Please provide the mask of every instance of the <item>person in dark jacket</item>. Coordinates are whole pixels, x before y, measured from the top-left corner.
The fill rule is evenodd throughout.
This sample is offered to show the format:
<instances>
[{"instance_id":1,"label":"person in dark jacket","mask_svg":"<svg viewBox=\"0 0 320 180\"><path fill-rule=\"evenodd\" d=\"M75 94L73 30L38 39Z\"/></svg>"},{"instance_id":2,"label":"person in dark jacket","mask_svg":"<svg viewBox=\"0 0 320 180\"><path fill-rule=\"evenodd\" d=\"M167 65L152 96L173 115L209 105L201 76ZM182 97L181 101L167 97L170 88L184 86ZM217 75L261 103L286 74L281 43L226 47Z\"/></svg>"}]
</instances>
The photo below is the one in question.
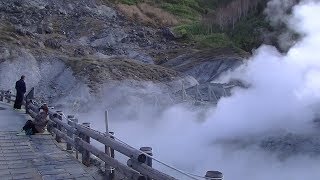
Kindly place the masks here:
<instances>
[{"instance_id":1,"label":"person in dark jacket","mask_svg":"<svg viewBox=\"0 0 320 180\"><path fill-rule=\"evenodd\" d=\"M16 109L21 109L22 103L23 103L24 95L26 91L26 85L24 81L26 76L22 75L20 80L17 81L15 87L17 94L16 92L16 97L14 105L15 110Z\"/></svg>"}]
</instances>

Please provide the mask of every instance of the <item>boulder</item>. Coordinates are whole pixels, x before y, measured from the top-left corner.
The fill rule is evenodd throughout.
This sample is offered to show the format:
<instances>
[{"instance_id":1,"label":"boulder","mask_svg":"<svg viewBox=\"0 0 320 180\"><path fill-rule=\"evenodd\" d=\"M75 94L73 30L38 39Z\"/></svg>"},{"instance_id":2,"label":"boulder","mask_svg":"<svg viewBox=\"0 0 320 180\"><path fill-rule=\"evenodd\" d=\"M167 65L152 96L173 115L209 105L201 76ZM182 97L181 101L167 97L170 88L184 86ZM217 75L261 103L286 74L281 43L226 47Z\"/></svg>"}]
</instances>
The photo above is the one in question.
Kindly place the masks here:
<instances>
[{"instance_id":1,"label":"boulder","mask_svg":"<svg viewBox=\"0 0 320 180\"><path fill-rule=\"evenodd\" d=\"M11 17L10 17L9 21L13 24L20 24L20 21L17 17L13 16Z\"/></svg>"},{"instance_id":2,"label":"boulder","mask_svg":"<svg viewBox=\"0 0 320 180\"><path fill-rule=\"evenodd\" d=\"M42 27L38 26L40 27L37 27L36 32L39 34L43 34L43 32L44 32Z\"/></svg>"},{"instance_id":3,"label":"boulder","mask_svg":"<svg viewBox=\"0 0 320 180\"><path fill-rule=\"evenodd\" d=\"M140 30L137 34L137 36L141 38L145 38L145 33L141 31Z\"/></svg>"},{"instance_id":4,"label":"boulder","mask_svg":"<svg viewBox=\"0 0 320 180\"><path fill-rule=\"evenodd\" d=\"M29 19L25 19L27 18L25 17L22 23L23 26L31 26L33 24Z\"/></svg>"},{"instance_id":5,"label":"boulder","mask_svg":"<svg viewBox=\"0 0 320 180\"><path fill-rule=\"evenodd\" d=\"M45 24L43 27L43 29L46 34L50 34L54 32L53 31L52 23L47 23L49 24Z\"/></svg>"},{"instance_id":6,"label":"boulder","mask_svg":"<svg viewBox=\"0 0 320 180\"><path fill-rule=\"evenodd\" d=\"M17 27L15 27L15 31L18 35L23 36L25 36L27 33L26 29L22 28L24 27L19 26Z\"/></svg>"},{"instance_id":7,"label":"boulder","mask_svg":"<svg viewBox=\"0 0 320 180\"><path fill-rule=\"evenodd\" d=\"M168 27L163 28L161 30L162 34L166 39L170 40L174 40L178 38L178 36Z\"/></svg>"},{"instance_id":8,"label":"boulder","mask_svg":"<svg viewBox=\"0 0 320 180\"><path fill-rule=\"evenodd\" d=\"M15 0L13 4L18 7L21 7L22 6L22 2L17 0L16 2Z\"/></svg>"},{"instance_id":9,"label":"boulder","mask_svg":"<svg viewBox=\"0 0 320 180\"><path fill-rule=\"evenodd\" d=\"M115 18L117 15L115 11L109 7L108 7L104 5L100 5L102 6L98 6L95 11L96 14L102 16L109 18Z\"/></svg>"},{"instance_id":10,"label":"boulder","mask_svg":"<svg viewBox=\"0 0 320 180\"><path fill-rule=\"evenodd\" d=\"M44 43L45 46L53 49L58 49L62 46L60 41L54 38L50 38L52 39L47 39Z\"/></svg>"},{"instance_id":11,"label":"boulder","mask_svg":"<svg viewBox=\"0 0 320 180\"><path fill-rule=\"evenodd\" d=\"M113 36L111 35L107 35L109 36L99 39L97 39L91 43L91 46L96 48L103 49L108 48L116 43L116 42Z\"/></svg>"},{"instance_id":12,"label":"boulder","mask_svg":"<svg viewBox=\"0 0 320 180\"><path fill-rule=\"evenodd\" d=\"M0 47L0 56L1 58L6 59L10 56L10 52L7 48L3 47Z\"/></svg>"},{"instance_id":13,"label":"boulder","mask_svg":"<svg viewBox=\"0 0 320 180\"><path fill-rule=\"evenodd\" d=\"M132 51L134 50L129 50L128 53L128 58L141 62L149 64L154 64L153 59L153 58L148 55L143 53L144 52Z\"/></svg>"},{"instance_id":14,"label":"boulder","mask_svg":"<svg viewBox=\"0 0 320 180\"><path fill-rule=\"evenodd\" d=\"M74 56L78 57L87 56L85 55L89 54L85 49L81 48L78 48L74 50Z\"/></svg>"}]
</instances>

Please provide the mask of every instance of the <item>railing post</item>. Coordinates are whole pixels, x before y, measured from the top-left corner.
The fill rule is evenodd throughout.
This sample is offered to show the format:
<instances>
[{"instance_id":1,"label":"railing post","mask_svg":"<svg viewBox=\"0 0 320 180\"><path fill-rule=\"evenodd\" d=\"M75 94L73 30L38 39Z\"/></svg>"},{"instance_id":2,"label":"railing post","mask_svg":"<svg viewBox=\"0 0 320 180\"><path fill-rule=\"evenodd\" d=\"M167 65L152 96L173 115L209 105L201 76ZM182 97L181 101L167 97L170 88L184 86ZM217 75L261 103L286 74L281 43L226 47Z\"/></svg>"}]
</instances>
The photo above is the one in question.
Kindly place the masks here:
<instances>
[{"instance_id":1,"label":"railing post","mask_svg":"<svg viewBox=\"0 0 320 180\"><path fill-rule=\"evenodd\" d=\"M29 107L28 107L30 103L31 99L34 99L34 87L33 87L26 96L25 99L25 104L26 114L29 114Z\"/></svg>"},{"instance_id":2,"label":"railing post","mask_svg":"<svg viewBox=\"0 0 320 180\"><path fill-rule=\"evenodd\" d=\"M152 147L141 147L140 150L145 153L149 155L149 156L153 156L152 149ZM148 157L147 156L146 163L147 165L151 167L152 167L152 158Z\"/></svg>"},{"instance_id":3,"label":"railing post","mask_svg":"<svg viewBox=\"0 0 320 180\"><path fill-rule=\"evenodd\" d=\"M110 149L110 156L113 158L115 158L115 150L111 148ZM113 132L109 132L109 134L110 134L112 139L115 139L114 136L115 133Z\"/></svg>"},{"instance_id":4,"label":"railing post","mask_svg":"<svg viewBox=\"0 0 320 180\"><path fill-rule=\"evenodd\" d=\"M69 115L67 116L68 120L67 124L68 122L68 125L72 126L73 123L75 119L73 115ZM73 138L73 133L67 130L67 136L71 138ZM68 143L67 144L66 150L72 150L72 145Z\"/></svg>"},{"instance_id":5,"label":"railing post","mask_svg":"<svg viewBox=\"0 0 320 180\"><path fill-rule=\"evenodd\" d=\"M113 174L112 167L110 166L106 163L105 164L105 176L109 178L108 179L112 180L114 179ZM106 136L110 136L109 132L108 121L109 116L108 111L109 110L105 110L105 126L106 132L105 130ZM111 157L111 151L110 146L109 148L106 144L105 146L105 153L109 156Z\"/></svg>"},{"instance_id":6,"label":"railing post","mask_svg":"<svg viewBox=\"0 0 320 180\"><path fill-rule=\"evenodd\" d=\"M29 110L28 103L29 105L28 98L26 98L25 105L25 113L28 114L29 114Z\"/></svg>"},{"instance_id":7,"label":"railing post","mask_svg":"<svg viewBox=\"0 0 320 180\"><path fill-rule=\"evenodd\" d=\"M34 87L32 88L31 89L27 95L26 97L29 99L34 99L35 95L35 88Z\"/></svg>"},{"instance_id":8,"label":"railing post","mask_svg":"<svg viewBox=\"0 0 320 180\"><path fill-rule=\"evenodd\" d=\"M114 180L115 178L115 172L114 168L111 167L109 177L110 180ZM111 158L115 158L115 153L114 149L113 149L109 147L110 151L110 154ZM110 134L112 139L114 139L114 132L109 132L109 134Z\"/></svg>"},{"instance_id":9,"label":"railing post","mask_svg":"<svg viewBox=\"0 0 320 180\"><path fill-rule=\"evenodd\" d=\"M223 174L221 172L217 171L207 171L205 177L206 179L211 180L222 180L223 178Z\"/></svg>"},{"instance_id":10,"label":"railing post","mask_svg":"<svg viewBox=\"0 0 320 180\"><path fill-rule=\"evenodd\" d=\"M49 121L47 125L47 130L51 133L52 133L52 129L53 129L55 125L56 124L51 121ZM55 114L49 114L49 119L53 119L53 118L57 117L57 116L56 112Z\"/></svg>"},{"instance_id":11,"label":"railing post","mask_svg":"<svg viewBox=\"0 0 320 180\"><path fill-rule=\"evenodd\" d=\"M81 134L77 129L74 135L73 133L73 139L75 143L75 147L74 147L76 155L76 159L79 159L79 152L82 152L82 150L80 146L79 147L76 140L78 139L82 139L82 135ZM77 123L78 125L78 119L74 118L71 125L75 130L76 128Z\"/></svg>"},{"instance_id":12,"label":"railing post","mask_svg":"<svg viewBox=\"0 0 320 180\"><path fill-rule=\"evenodd\" d=\"M61 122L62 120L62 115L63 115L62 111L56 111L57 115L57 120L58 118ZM56 133L55 137L56 135L55 140L60 143L61 141L61 137L59 137ZM57 124L57 128L60 132L62 128L61 129L61 125Z\"/></svg>"},{"instance_id":13,"label":"railing post","mask_svg":"<svg viewBox=\"0 0 320 180\"><path fill-rule=\"evenodd\" d=\"M90 166L90 152L84 149L83 148L82 155L82 163L87 166ZM82 140L90 144L90 137L85 134L82 133ZM83 126L90 128L90 123L82 123Z\"/></svg>"},{"instance_id":14,"label":"railing post","mask_svg":"<svg viewBox=\"0 0 320 180\"><path fill-rule=\"evenodd\" d=\"M149 156L153 156L152 149L151 147L141 147L140 150L145 153L149 155ZM147 158L145 164L146 164L150 167L152 167L152 158L148 157ZM152 180L149 178L147 178L147 180Z\"/></svg>"},{"instance_id":15,"label":"railing post","mask_svg":"<svg viewBox=\"0 0 320 180\"><path fill-rule=\"evenodd\" d=\"M0 91L0 101L3 101L3 93L4 95L3 91Z\"/></svg>"},{"instance_id":16,"label":"railing post","mask_svg":"<svg viewBox=\"0 0 320 180\"><path fill-rule=\"evenodd\" d=\"M72 127L75 129L76 124L78 124L78 120L79 119L75 118L71 121L73 122L71 126ZM74 134L72 134L72 138L74 141L75 137L79 134L77 132ZM75 151L76 149L76 155L78 160L78 151L74 146Z\"/></svg>"},{"instance_id":17,"label":"railing post","mask_svg":"<svg viewBox=\"0 0 320 180\"><path fill-rule=\"evenodd\" d=\"M11 93L9 91L7 94L7 98L5 99L7 99L7 103L11 103Z\"/></svg>"},{"instance_id":18,"label":"railing post","mask_svg":"<svg viewBox=\"0 0 320 180\"><path fill-rule=\"evenodd\" d=\"M26 102L25 106L26 114L29 114L30 113L29 108L30 110L29 105L31 102L30 103L31 99L27 98L26 97Z\"/></svg>"}]
</instances>

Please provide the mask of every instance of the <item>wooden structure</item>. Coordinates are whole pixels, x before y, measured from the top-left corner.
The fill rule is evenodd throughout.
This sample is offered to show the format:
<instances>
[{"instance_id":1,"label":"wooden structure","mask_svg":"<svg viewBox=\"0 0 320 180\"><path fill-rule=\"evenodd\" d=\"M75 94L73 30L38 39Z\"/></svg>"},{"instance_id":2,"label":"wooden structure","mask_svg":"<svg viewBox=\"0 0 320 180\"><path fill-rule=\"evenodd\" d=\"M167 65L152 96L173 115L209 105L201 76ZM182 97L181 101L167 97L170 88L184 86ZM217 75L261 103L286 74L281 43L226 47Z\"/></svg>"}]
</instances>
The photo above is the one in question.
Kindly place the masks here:
<instances>
[{"instance_id":1,"label":"wooden structure","mask_svg":"<svg viewBox=\"0 0 320 180\"><path fill-rule=\"evenodd\" d=\"M139 150L132 147L120 141L118 141L112 133L108 132L108 125L106 128L106 133L102 133L90 128L90 123L85 123L79 124L77 119L71 115L65 117L61 111L53 111L49 110L49 122L47 127L48 131L54 135L57 142L64 140L67 144L66 150L76 150L76 158L78 158L78 153L81 153L81 160L84 165L90 166L90 157L93 156L97 157L105 163L105 170L106 174L105 179L110 180L115 178L115 171L128 179L137 180L174 180L177 179L152 167L152 148L148 147L143 147ZM26 111L32 118L35 118L39 111L41 105L34 101L34 89L32 89L26 96L24 103ZM10 93L6 93L5 91L0 91L0 100L9 103L14 101L13 99L15 96ZM222 173L212 173L217 171L208 171L206 175L202 179L211 179L222 180ZM114 157L115 151L116 151L128 157L127 164L123 164ZM106 147L103 151L99 149L90 143L92 138L93 139L101 143ZM108 121L107 117L108 115L106 110L106 126ZM191 178L195 180L199 178ZM218 174L218 176L214 175Z\"/></svg>"}]
</instances>

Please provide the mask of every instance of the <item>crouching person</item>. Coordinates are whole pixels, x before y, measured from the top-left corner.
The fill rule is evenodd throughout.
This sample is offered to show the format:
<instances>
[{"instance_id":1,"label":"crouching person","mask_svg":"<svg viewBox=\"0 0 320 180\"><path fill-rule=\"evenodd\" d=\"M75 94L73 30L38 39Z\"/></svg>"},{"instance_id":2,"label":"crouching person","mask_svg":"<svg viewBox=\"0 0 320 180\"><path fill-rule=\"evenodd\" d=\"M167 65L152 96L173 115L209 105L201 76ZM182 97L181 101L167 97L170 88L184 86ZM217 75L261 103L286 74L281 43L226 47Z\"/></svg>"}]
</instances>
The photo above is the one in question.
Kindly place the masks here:
<instances>
[{"instance_id":1,"label":"crouching person","mask_svg":"<svg viewBox=\"0 0 320 180\"><path fill-rule=\"evenodd\" d=\"M48 123L48 118L47 120L49 108L48 107L45 103L44 105L43 105L39 108L40 112L38 114L34 119L32 122L32 120L28 120L24 126L23 129L25 131L26 135L33 135L36 133L41 133L45 132L45 128Z\"/></svg>"}]
</instances>

